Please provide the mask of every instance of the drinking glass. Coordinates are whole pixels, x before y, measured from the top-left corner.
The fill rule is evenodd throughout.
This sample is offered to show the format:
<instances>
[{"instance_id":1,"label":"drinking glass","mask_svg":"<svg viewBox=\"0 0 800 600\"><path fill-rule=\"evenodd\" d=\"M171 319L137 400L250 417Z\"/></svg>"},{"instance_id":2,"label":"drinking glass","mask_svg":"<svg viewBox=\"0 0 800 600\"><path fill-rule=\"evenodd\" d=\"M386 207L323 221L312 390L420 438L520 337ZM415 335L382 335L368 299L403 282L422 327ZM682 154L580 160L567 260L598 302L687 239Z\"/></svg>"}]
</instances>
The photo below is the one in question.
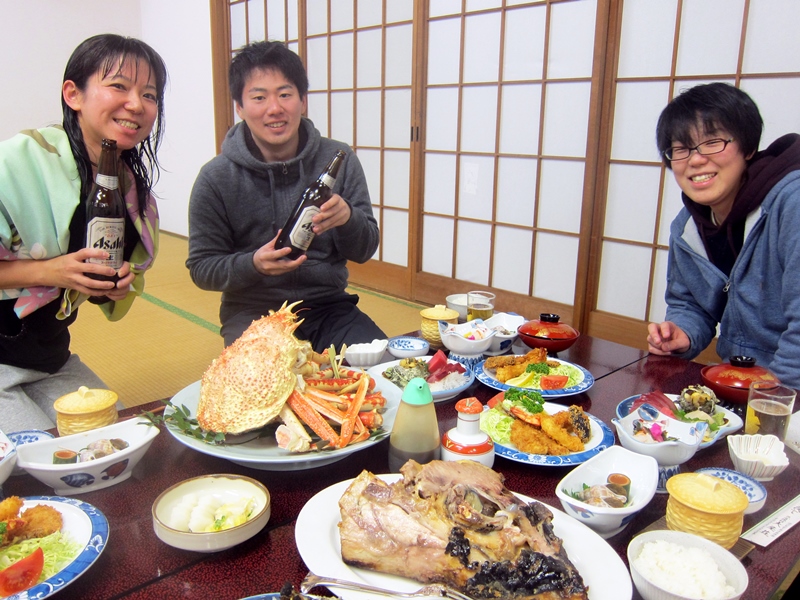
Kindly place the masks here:
<instances>
[{"instance_id":1,"label":"drinking glass","mask_svg":"<svg viewBox=\"0 0 800 600\"><path fill-rule=\"evenodd\" d=\"M784 441L792 412L796 394L795 390L770 381L755 381L750 384L745 424L745 434L772 434Z\"/></svg>"},{"instance_id":2,"label":"drinking glass","mask_svg":"<svg viewBox=\"0 0 800 600\"><path fill-rule=\"evenodd\" d=\"M467 295L467 321L480 318L485 320L489 318L493 315L495 294L485 291L470 291Z\"/></svg>"}]
</instances>

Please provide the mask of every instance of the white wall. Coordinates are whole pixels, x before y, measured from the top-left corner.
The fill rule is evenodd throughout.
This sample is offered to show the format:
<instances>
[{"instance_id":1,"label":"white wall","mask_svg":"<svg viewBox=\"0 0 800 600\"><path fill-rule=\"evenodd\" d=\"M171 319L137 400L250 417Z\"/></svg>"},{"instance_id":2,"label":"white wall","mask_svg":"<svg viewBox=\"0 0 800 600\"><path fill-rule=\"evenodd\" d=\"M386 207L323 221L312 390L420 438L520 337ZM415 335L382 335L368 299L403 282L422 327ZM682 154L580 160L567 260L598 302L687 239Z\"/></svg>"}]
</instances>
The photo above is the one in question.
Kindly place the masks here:
<instances>
[{"instance_id":1,"label":"white wall","mask_svg":"<svg viewBox=\"0 0 800 600\"><path fill-rule=\"evenodd\" d=\"M60 91L64 67L74 48L86 38L99 33L115 33L143 39L160 53L166 62L170 78L165 97L165 136L159 158L164 170L155 189L159 202L162 230L188 235L187 212L189 193L199 168L215 154L212 94L209 3L202 0L0 0L0 128L0 139L6 139L22 129L40 127L61 122Z\"/></svg>"}]
</instances>

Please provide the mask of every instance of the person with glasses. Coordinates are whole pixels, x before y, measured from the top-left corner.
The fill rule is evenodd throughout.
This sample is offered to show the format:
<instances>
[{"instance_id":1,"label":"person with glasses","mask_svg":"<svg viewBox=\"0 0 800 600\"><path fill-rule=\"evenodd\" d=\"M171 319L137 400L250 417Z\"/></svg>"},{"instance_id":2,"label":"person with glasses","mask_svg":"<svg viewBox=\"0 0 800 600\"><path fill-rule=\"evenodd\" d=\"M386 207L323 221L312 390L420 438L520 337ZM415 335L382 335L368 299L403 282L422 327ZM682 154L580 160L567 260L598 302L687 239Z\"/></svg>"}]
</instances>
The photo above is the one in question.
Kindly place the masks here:
<instances>
[{"instance_id":1,"label":"person with glasses","mask_svg":"<svg viewBox=\"0 0 800 600\"><path fill-rule=\"evenodd\" d=\"M694 358L709 345L719 330L716 351L723 360L738 355L754 357L759 364L772 370L785 384L800 388L800 237L800 136L793 133L779 138L762 151L758 150L764 123L757 106L746 93L727 83L713 83L692 87L674 98L660 114L655 137L666 168L671 170L681 191L684 207L671 224L666 294L667 311L664 323L649 323L647 340L650 353Z\"/></svg>"}]
</instances>

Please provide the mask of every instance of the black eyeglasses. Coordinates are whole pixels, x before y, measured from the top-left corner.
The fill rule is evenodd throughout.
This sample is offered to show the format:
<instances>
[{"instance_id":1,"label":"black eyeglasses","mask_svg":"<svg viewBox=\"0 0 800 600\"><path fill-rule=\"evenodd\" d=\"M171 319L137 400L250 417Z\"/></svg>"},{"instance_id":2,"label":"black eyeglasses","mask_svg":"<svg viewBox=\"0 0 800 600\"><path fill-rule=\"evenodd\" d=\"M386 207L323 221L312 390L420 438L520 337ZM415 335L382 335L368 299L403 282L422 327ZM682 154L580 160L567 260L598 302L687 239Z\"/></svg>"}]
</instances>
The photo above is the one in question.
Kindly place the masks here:
<instances>
[{"instance_id":1,"label":"black eyeglasses","mask_svg":"<svg viewBox=\"0 0 800 600\"><path fill-rule=\"evenodd\" d=\"M701 155L711 155L723 152L728 144L734 141L733 138L727 139L721 139L717 138L703 142L694 147L689 148L685 147L676 147L666 149L663 153L666 158L672 162L688 159L694 150Z\"/></svg>"}]
</instances>

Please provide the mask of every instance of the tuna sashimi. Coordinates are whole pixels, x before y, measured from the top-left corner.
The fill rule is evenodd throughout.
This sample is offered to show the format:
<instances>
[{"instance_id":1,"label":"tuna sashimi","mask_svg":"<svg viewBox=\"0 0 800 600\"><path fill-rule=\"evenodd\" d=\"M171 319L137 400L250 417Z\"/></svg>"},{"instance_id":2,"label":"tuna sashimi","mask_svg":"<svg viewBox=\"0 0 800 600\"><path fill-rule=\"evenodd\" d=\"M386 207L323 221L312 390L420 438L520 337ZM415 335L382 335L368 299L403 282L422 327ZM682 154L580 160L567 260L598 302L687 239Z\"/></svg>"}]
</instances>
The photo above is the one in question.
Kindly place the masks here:
<instances>
[{"instance_id":1,"label":"tuna sashimi","mask_svg":"<svg viewBox=\"0 0 800 600\"><path fill-rule=\"evenodd\" d=\"M674 402L667 397L663 392L657 390L643 394L632 403L631 413L642 405L646 403L651 405L657 409L662 413L673 418L679 418L676 412L677 408Z\"/></svg>"}]
</instances>

